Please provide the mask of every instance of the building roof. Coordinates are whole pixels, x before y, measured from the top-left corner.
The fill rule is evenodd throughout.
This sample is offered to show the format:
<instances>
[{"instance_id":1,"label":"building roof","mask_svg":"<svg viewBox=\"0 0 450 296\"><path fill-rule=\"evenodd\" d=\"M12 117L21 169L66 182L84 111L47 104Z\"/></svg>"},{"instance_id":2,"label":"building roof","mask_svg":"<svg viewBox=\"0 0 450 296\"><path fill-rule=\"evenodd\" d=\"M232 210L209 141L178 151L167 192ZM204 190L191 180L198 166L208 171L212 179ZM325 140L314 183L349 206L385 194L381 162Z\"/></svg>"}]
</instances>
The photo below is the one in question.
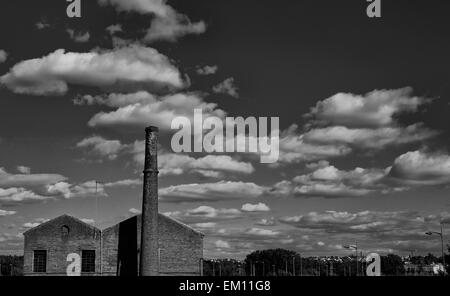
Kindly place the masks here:
<instances>
[{"instance_id":1,"label":"building roof","mask_svg":"<svg viewBox=\"0 0 450 296\"><path fill-rule=\"evenodd\" d=\"M61 219L66 218L70 219L77 223L81 224L97 232L101 232L102 231L98 228L81 220L77 218L67 214L64 214L57 217L42 223L37 226L30 229L24 232L23 235L29 234L29 233L39 229L46 225L48 225L56 221Z\"/></svg>"},{"instance_id":2,"label":"building roof","mask_svg":"<svg viewBox=\"0 0 450 296\"><path fill-rule=\"evenodd\" d=\"M133 216L122 221L121 221L114 225L110 227L108 227L102 230L79 219L75 217L71 216L67 214L62 214L64 215L59 216L48 221L42 223L37 226L30 229L24 232L23 235L27 234L36 230L44 226L52 223L57 220L64 218L68 218L73 220L78 223L85 225L87 227L91 228L92 230L102 232L106 230L114 227L118 224L122 222L135 217L140 218L141 214ZM184 228L204 237L206 235L205 234L195 229L190 226L179 221L175 219L159 213L159 218L162 218L170 221L179 225Z\"/></svg>"}]
</instances>

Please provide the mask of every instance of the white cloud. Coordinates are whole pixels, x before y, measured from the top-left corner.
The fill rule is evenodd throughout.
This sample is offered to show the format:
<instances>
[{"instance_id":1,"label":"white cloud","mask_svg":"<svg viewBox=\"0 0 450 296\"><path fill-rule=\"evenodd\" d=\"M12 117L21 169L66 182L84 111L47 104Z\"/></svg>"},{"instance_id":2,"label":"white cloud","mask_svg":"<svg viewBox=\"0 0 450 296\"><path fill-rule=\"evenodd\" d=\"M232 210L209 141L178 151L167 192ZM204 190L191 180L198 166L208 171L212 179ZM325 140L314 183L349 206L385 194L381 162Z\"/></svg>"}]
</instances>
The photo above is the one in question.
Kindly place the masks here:
<instances>
[{"instance_id":1,"label":"white cloud","mask_svg":"<svg viewBox=\"0 0 450 296\"><path fill-rule=\"evenodd\" d=\"M346 93L339 93L325 100L318 102L308 115L314 118L317 122L334 125L340 125L348 127L374 127L389 126L395 123L395 115L402 112L412 112L417 111L418 107L428 101L424 98L411 96L413 89L407 86L406 88L391 90L375 90L364 95L357 95Z\"/></svg>"},{"instance_id":2,"label":"white cloud","mask_svg":"<svg viewBox=\"0 0 450 296\"><path fill-rule=\"evenodd\" d=\"M228 249L230 248L230 244L228 242L221 240L219 240L215 242L215 246L220 249Z\"/></svg>"},{"instance_id":3,"label":"white cloud","mask_svg":"<svg viewBox=\"0 0 450 296\"><path fill-rule=\"evenodd\" d=\"M89 32L81 33L77 33L72 29L67 29L66 31L69 35L72 40L78 43L85 43L89 41L90 39L90 34Z\"/></svg>"},{"instance_id":4,"label":"white cloud","mask_svg":"<svg viewBox=\"0 0 450 296\"><path fill-rule=\"evenodd\" d=\"M135 209L136 208L131 208L130 210L129 208L129 213L134 215L138 215L141 214L141 210Z\"/></svg>"},{"instance_id":5,"label":"white cloud","mask_svg":"<svg viewBox=\"0 0 450 296\"><path fill-rule=\"evenodd\" d=\"M98 196L107 196L104 190L104 186L100 183L96 183L95 181L90 181L75 185L65 182L61 182L51 185L47 185L47 190L48 194L59 195L66 199L79 198Z\"/></svg>"},{"instance_id":6,"label":"white cloud","mask_svg":"<svg viewBox=\"0 0 450 296\"><path fill-rule=\"evenodd\" d=\"M88 53L67 52L63 49L59 49L44 57L20 62L10 69L10 72L0 77L0 82L16 93L22 93L38 95L62 95L67 92L70 84L97 87L105 89L124 89L132 87L156 91L171 90L185 87L179 72L170 62L168 58L154 49L137 45L128 46L112 50L94 50Z\"/></svg>"},{"instance_id":7,"label":"white cloud","mask_svg":"<svg viewBox=\"0 0 450 296\"><path fill-rule=\"evenodd\" d=\"M105 188L127 187L130 187L142 185L142 180L140 179L124 179L126 180L121 180L113 182L110 182L103 184Z\"/></svg>"},{"instance_id":8,"label":"white cloud","mask_svg":"<svg viewBox=\"0 0 450 296\"><path fill-rule=\"evenodd\" d=\"M23 188L17 188L14 187L6 189L0 188L0 204L13 205L33 202L51 200L55 198L51 196L46 196L40 195L30 190Z\"/></svg>"},{"instance_id":9,"label":"white cloud","mask_svg":"<svg viewBox=\"0 0 450 296\"><path fill-rule=\"evenodd\" d=\"M412 151L404 154L396 158L390 172L390 176L409 185L433 185L450 183L450 156L446 154L437 154L427 153L423 151Z\"/></svg>"},{"instance_id":10,"label":"white cloud","mask_svg":"<svg viewBox=\"0 0 450 296\"><path fill-rule=\"evenodd\" d=\"M168 212L164 214L166 215L186 223L212 222L214 221L234 219L242 217L242 213L237 209L215 208L208 206L200 206L193 209L189 209L180 211Z\"/></svg>"},{"instance_id":11,"label":"white cloud","mask_svg":"<svg viewBox=\"0 0 450 296\"><path fill-rule=\"evenodd\" d=\"M75 145L79 148L89 148L90 152L101 157L105 157L109 159L109 160L113 160L117 158L119 153L124 149L124 147L119 140L107 140L102 137L98 136L92 136L82 140Z\"/></svg>"},{"instance_id":12,"label":"white cloud","mask_svg":"<svg viewBox=\"0 0 450 296\"><path fill-rule=\"evenodd\" d=\"M246 234L251 235L258 236L271 237L280 235L280 232L278 231L269 230L265 229L257 228L252 228L248 230L247 229Z\"/></svg>"},{"instance_id":13,"label":"white cloud","mask_svg":"<svg viewBox=\"0 0 450 296\"><path fill-rule=\"evenodd\" d=\"M152 124L157 126L162 130L170 131L173 119L180 116L187 117L193 123L194 109L202 109L204 118L214 116L221 118L225 118L225 112L217 108L217 104L204 102L202 98L194 94L182 94L182 93L161 97L155 97L154 95L144 92L138 92L138 93L126 95L116 94L110 95L107 99L101 98L84 97L84 99L76 101L78 104L91 102L92 103L102 103L119 108L110 112L101 112L97 114L89 121L89 125L93 127L131 127L144 127L148 125L150 119Z\"/></svg>"},{"instance_id":14,"label":"white cloud","mask_svg":"<svg viewBox=\"0 0 450 296\"><path fill-rule=\"evenodd\" d=\"M80 220L83 221L85 223L93 225L95 224L95 220L94 219L84 218Z\"/></svg>"},{"instance_id":15,"label":"white cloud","mask_svg":"<svg viewBox=\"0 0 450 296\"><path fill-rule=\"evenodd\" d=\"M22 174L30 175L29 174L31 173L31 169L30 167L22 166L17 166L17 171L21 173Z\"/></svg>"},{"instance_id":16,"label":"white cloud","mask_svg":"<svg viewBox=\"0 0 450 296\"><path fill-rule=\"evenodd\" d=\"M244 204L241 209L244 212L266 212L270 211L270 209L267 205L263 203L254 204L246 203L248 204Z\"/></svg>"},{"instance_id":17,"label":"white cloud","mask_svg":"<svg viewBox=\"0 0 450 296\"><path fill-rule=\"evenodd\" d=\"M274 218L273 217L269 219L264 218L256 222L255 224L259 226L275 226L276 224L276 222Z\"/></svg>"},{"instance_id":18,"label":"white cloud","mask_svg":"<svg viewBox=\"0 0 450 296\"><path fill-rule=\"evenodd\" d=\"M0 64L6 61L8 56L7 52L3 50L0 49Z\"/></svg>"},{"instance_id":19,"label":"white cloud","mask_svg":"<svg viewBox=\"0 0 450 296\"><path fill-rule=\"evenodd\" d=\"M44 21L40 21L35 24L35 25L37 29L41 30L45 28L50 27L50 24Z\"/></svg>"},{"instance_id":20,"label":"white cloud","mask_svg":"<svg viewBox=\"0 0 450 296\"><path fill-rule=\"evenodd\" d=\"M33 187L44 186L49 184L53 184L58 182L66 180L67 178L61 175L57 174L31 174L27 173L23 174L11 174L7 172L2 168L0 166L0 187L6 188L13 187Z\"/></svg>"},{"instance_id":21,"label":"white cloud","mask_svg":"<svg viewBox=\"0 0 450 296\"><path fill-rule=\"evenodd\" d=\"M17 213L16 211L8 211L0 209L0 217L8 216L13 215ZM1 194L0 197L1 199Z\"/></svg>"},{"instance_id":22,"label":"white cloud","mask_svg":"<svg viewBox=\"0 0 450 296\"><path fill-rule=\"evenodd\" d=\"M99 0L99 3L104 5L109 4L115 6L118 11L133 11L142 14L152 14L153 18L144 40L151 42L157 40L175 41L182 36L189 34L200 34L206 31L206 24L202 21L193 24L186 15L177 12L172 7L168 5L166 0Z\"/></svg>"},{"instance_id":23,"label":"white cloud","mask_svg":"<svg viewBox=\"0 0 450 296\"><path fill-rule=\"evenodd\" d=\"M401 127L383 127L374 129L364 128L351 129L343 126L335 126L324 128L316 128L309 131L304 134L304 139L310 143L329 144L344 144L353 145L359 148L380 149L389 146L398 145L416 142L421 142L434 136L438 133L422 127L422 124L414 124L405 128Z\"/></svg>"},{"instance_id":24,"label":"white cloud","mask_svg":"<svg viewBox=\"0 0 450 296\"><path fill-rule=\"evenodd\" d=\"M123 32L122 25L118 24L114 24L109 26L106 28L106 31L108 31L110 35L113 35L118 32Z\"/></svg>"},{"instance_id":25,"label":"white cloud","mask_svg":"<svg viewBox=\"0 0 450 296\"><path fill-rule=\"evenodd\" d=\"M196 68L196 73L199 75L210 75L214 74L218 71L219 67L216 65L211 65L213 66L207 65L205 66Z\"/></svg>"},{"instance_id":26,"label":"white cloud","mask_svg":"<svg viewBox=\"0 0 450 296\"><path fill-rule=\"evenodd\" d=\"M213 92L218 93L226 94L235 98L239 98L239 95L237 86L235 85L234 78L227 78L227 79L217 85L213 87Z\"/></svg>"},{"instance_id":27,"label":"white cloud","mask_svg":"<svg viewBox=\"0 0 450 296\"><path fill-rule=\"evenodd\" d=\"M251 198L256 198L262 196L265 192L267 188L254 184L256 183L241 182L222 181L215 183L192 184L176 185L167 187L159 190L159 194L162 200L168 202L185 202L208 201L214 201L227 200Z\"/></svg>"}]
</instances>

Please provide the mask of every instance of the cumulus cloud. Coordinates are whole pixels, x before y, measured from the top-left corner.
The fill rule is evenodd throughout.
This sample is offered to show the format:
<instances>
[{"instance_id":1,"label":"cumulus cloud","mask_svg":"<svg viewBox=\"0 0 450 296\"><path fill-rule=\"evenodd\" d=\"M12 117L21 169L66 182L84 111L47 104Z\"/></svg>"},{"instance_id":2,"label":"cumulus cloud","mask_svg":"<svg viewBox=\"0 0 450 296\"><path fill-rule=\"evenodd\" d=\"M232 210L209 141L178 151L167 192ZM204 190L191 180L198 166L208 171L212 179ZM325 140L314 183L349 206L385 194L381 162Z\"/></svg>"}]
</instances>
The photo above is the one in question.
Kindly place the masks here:
<instances>
[{"instance_id":1,"label":"cumulus cloud","mask_svg":"<svg viewBox=\"0 0 450 296\"><path fill-rule=\"evenodd\" d=\"M30 167L22 166L17 166L17 171L21 173L22 174L29 174L31 173L31 169Z\"/></svg>"},{"instance_id":2,"label":"cumulus cloud","mask_svg":"<svg viewBox=\"0 0 450 296\"><path fill-rule=\"evenodd\" d=\"M215 246L220 249L228 249L230 248L230 244L228 242L221 240L219 240L215 242Z\"/></svg>"},{"instance_id":3,"label":"cumulus cloud","mask_svg":"<svg viewBox=\"0 0 450 296\"><path fill-rule=\"evenodd\" d=\"M113 35L118 32L123 32L122 25L118 24L114 24L109 26L106 28L106 31L108 31L110 35Z\"/></svg>"},{"instance_id":4,"label":"cumulus cloud","mask_svg":"<svg viewBox=\"0 0 450 296\"><path fill-rule=\"evenodd\" d=\"M25 203L44 201L56 199L52 196L47 196L38 194L30 190L23 188L19 188L13 187L5 189L0 188L0 204L5 205L13 206Z\"/></svg>"},{"instance_id":5,"label":"cumulus cloud","mask_svg":"<svg viewBox=\"0 0 450 296\"><path fill-rule=\"evenodd\" d=\"M170 62L168 58L154 49L137 45L132 45L125 47L118 48L111 50L96 50L86 53L67 52L63 49L59 49L44 57L23 61L12 67L8 73L0 77L0 82L14 92L37 95L62 95L67 92L70 84L97 87L104 89L126 89L130 87L155 91L167 91L181 88L185 85L178 70Z\"/></svg>"},{"instance_id":6,"label":"cumulus cloud","mask_svg":"<svg viewBox=\"0 0 450 296\"><path fill-rule=\"evenodd\" d=\"M11 174L7 172L7 171L0 167L0 187L6 188L13 187L32 187L45 186L45 185L57 183L57 182L66 180L67 178L61 175L57 174L31 174L27 172L19 174Z\"/></svg>"},{"instance_id":7,"label":"cumulus cloud","mask_svg":"<svg viewBox=\"0 0 450 296\"><path fill-rule=\"evenodd\" d=\"M313 118L320 123L327 124L350 127L374 127L389 126L395 123L395 115L404 112L416 112L419 106L430 100L420 97L412 96L413 89L409 87L391 90L375 90L364 95L358 95L347 93L339 93L329 98L319 102L311 110L308 116Z\"/></svg>"},{"instance_id":8,"label":"cumulus cloud","mask_svg":"<svg viewBox=\"0 0 450 296\"><path fill-rule=\"evenodd\" d=\"M113 182L104 183L103 186L106 188L128 187L130 187L142 185L142 180L140 179L124 179L126 180L121 180Z\"/></svg>"},{"instance_id":9,"label":"cumulus cloud","mask_svg":"<svg viewBox=\"0 0 450 296\"><path fill-rule=\"evenodd\" d=\"M345 156L351 153L352 149L346 145L337 143L333 144L308 143L305 139L305 135L298 131L298 126L294 124L281 133L279 145L280 145L280 153L279 162L284 163L292 163L305 162L336 157Z\"/></svg>"},{"instance_id":10,"label":"cumulus cloud","mask_svg":"<svg viewBox=\"0 0 450 296\"><path fill-rule=\"evenodd\" d=\"M8 56L7 52L3 50L0 49L0 64L6 61L6 60Z\"/></svg>"},{"instance_id":11,"label":"cumulus cloud","mask_svg":"<svg viewBox=\"0 0 450 296\"><path fill-rule=\"evenodd\" d=\"M141 214L141 210L139 210L134 208L130 208L129 211L130 214L136 215Z\"/></svg>"},{"instance_id":12,"label":"cumulus cloud","mask_svg":"<svg viewBox=\"0 0 450 296\"><path fill-rule=\"evenodd\" d=\"M107 4L112 5L119 11L135 12L146 15L148 14L153 16L151 23L144 40L150 42L157 40L174 41L183 36L190 34L200 34L206 31L206 24L202 21L194 23L185 15L177 12L177 11L167 4L167 0L99 0L99 3L105 5Z\"/></svg>"},{"instance_id":13,"label":"cumulus cloud","mask_svg":"<svg viewBox=\"0 0 450 296\"><path fill-rule=\"evenodd\" d=\"M119 153L124 149L124 147L119 140L107 140L102 137L98 136L92 136L82 140L75 145L79 148L86 148L90 149L90 153L99 156L108 158L109 160L113 160L117 158Z\"/></svg>"},{"instance_id":14,"label":"cumulus cloud","mask_svg":"<svg viewBox=\"0 0 450 296\"><path fill-rule=\"evenodd\" d=\"M17 213L16 211L8 211L0 209L0 217L9 216L13 215ZM1 193L1 188L0 191ZM1 199L1 194L0 197Z\"/></svg>"},{"instance_id":15,"label":"cumulus cloud","mask_svg":"<svg viewBox=\"0 0 450 296\"><path fill-rule=\"evenodd\" d=\"M187 202L210 201L232 200L237 199L256 198L262 196L267 189L254 183L246 182L242 182L220 181L221 182L211 183L174 185L158 190L162 201L169 202Z\"/></svg>"},{"instance_id":16,"label":"cumulus cloud","mask_svg":"<svg viewBox=\"0 0 450 296\"><path fill-rule=\"evenodd\" d=\"M270 211L270 209L267 205L263 203L254 204L246 203L248 204L244 204L241 209L244 212L266 212Z\"/></svg>"},{"instance_id":17,"label":"cumulus cloud","mask_svg":"<svg viewBox=\"0 0 450 296\"><path fill-rule=\"evenodd\" d=\"M255 225L262 226L275 226L276 224L275 218L271 217L273 218L264 218L256 222Z\"/></svg>"},{"instance_id":18,"label":"cumulus cloud","mask_svg":"<svg viewBox=\"0 0 450 296\"><path fill-rule=\"evenodd\" d=\"M207 66L199 67L196 69L196 73L199 75L210 75L214 74L218 71L219 67L216 65L205 65Z\"/></svg>"},{"instance_id":19,"label":"cumulus cloud","mask_svg":"<svg viewBox=\"0 0 450 296\"><path fill-rule=\"evenodd\" d=\"M404 154L396 158L390 172L390 176L401 182L405 183L408 185L429 185L448 184L450 181L450 155L440 153L429 153L422 151L412 151Z\"/></svg>"},{"instance_id":20,"label":"cumulus cloud","mask_svg":"<svg viewBox=\"0 0 450 296\"><path fill-rule=\"evenodd\" d=\"M226 94L235 98L239 98L239 95L238 90L239 90L235 84L234 78L230 77L232 78L228 78L222 82L217 85L213 87L213 92L217 93Z\"/></svg>"},{"instance_id":21,"label":"cumulus cloud","mask_svg":"<svg viewBox=\"0 0 450 296\"><path fill-rule=\"evenodd\" d=\"M391 189L384 182L386 177L389 173L390 167L383 169L372 169L356 168L350 171L340 170L326 162L323 161L318 164L312 164L308 166L314 170L310 173L294 177L291 181L287 180L278 183L274 185L270 192L275 195L286 195L314 197L357 197L367 195L374 192L383 193L388 193Z\"/></svg>"},{"instance_id":22,"label":"cumulus cloud","mask_svg":"<svg viewBox=\"0 0 450 296\"><path fill-rule=\"evenodd\" d=\"M79 184L72 184L65 182L61 182L51 185L47 185L47 192L52 195L61 196L66 199L81 198L95 196L108 196L104 190L104 186L100 183L96 183L95 181L89 181Z\"/></svg>"},{"instance_id":23,"label":"cumulus cloud","mask_svg":"<svg viewBox=\"0 0 450 296\"><path fill-rule=\"evenodd\" d=\"M182 116L188 118L193 123L194 109L202 109L204 118L214 116L221 118L225 118L225 113L222 109L217 109L217 104L204 102L202 98L195 94L186 94L180 93L161 97L157 97L147 92L139 92L127 95L121 94L112 94L107 97L97 97L85 96L76 100L76 104L104 104L117 109L109 112L101 112L97 114L89 121L89 125L93 127L146 127L151 119L152 124L159 126L161 130L165 130L170 131L173 118Z\"/></svg>"},{"instance_id":24,"label":"cumulus cloud","mask_svg":"<svg viewBox=\"0 0 450 296\"><path fill-rule=\"evenodd\" d=\"M234 219L242 217L242 213L239 209L216 208L208 206L201 206L194 209L189 209L180 211L168 212L164 214L168 216L184 222L186 223L215 222L223 220L227 220Z\"/></svg>"},{"instance_id":25,"label":"cumulus cloud","mask_svg":"<svg viewBox=\"0 0 450 296\"><path fill-rule=\"evenodd\" d=\"M77 33L72 29L67 29L66 31L69 35L71 39L77 43L85 43L89 41L90 39L90 34L89 32L81 33Z\"/></svg>"},{"instance_id":26,"label":"cumulus cloud","mask_svg":"<svg viewBox=\"0 0 450 296\"><path fill-rule=\"evenodd\" d=\"M247 229L246 234L256 236L266 236L271 237L280 235L280 232L266 229L256 228L252 228L248 230Z\"/></svg>"},{"instance_id":27,"label":"cumulus cloud","mask_svg":"<svg viewBox=\"0 0 450 296\"><path fill-rule=\"evenodd\" d=\"M416 124L406 127L383 127L374 129L366 128L356 128L352 129L342 126L335 126L324 128L318 128L310 130L304 134L304 139L311 143L338 145L338 144L355 146L359 148L377 149L381 149L387 146L393 146L410 143L423 141L435 136L438 132L424 128L422 124Z\"/></svg>"}]
</instances>

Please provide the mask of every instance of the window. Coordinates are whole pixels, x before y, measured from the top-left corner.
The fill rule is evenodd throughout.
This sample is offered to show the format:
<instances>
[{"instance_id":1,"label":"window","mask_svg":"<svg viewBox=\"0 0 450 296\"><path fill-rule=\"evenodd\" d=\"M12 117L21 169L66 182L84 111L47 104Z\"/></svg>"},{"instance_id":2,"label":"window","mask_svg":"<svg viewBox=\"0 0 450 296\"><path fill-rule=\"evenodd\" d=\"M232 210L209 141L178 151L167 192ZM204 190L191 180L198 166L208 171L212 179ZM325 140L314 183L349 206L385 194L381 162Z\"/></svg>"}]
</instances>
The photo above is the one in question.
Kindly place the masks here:
<instances>
[{"instance_id":1,"label":"window","mask_svg":"<svg viewBox=\"0 0 450 296\"><path fill-rule=\"evenodd\" d=\"M68 226L64 225L65 226L62 226L61 230L61 234L63 238L67 238L69 234L70 230Z\"/></svg>"},{"instance_id":2,"label":"window","mask_svg":"<svg viewBox=\"0 0 450 296\"><path fill-rule=\"evenodd\" d=\"M46 272L47 252L46 250L36 250L34 251L33 264L33 272L45 273Z\"/></svg>"},{"instance_id":3,"label":"window","mask_svg":"<svg viewBox=\"0 0 450 296\"><path fill-rule=\"evenodd\" d=\"M95 250L82 250L82 266L81 271L86 273L95 272Z\"/></svg>"}]
</instances>

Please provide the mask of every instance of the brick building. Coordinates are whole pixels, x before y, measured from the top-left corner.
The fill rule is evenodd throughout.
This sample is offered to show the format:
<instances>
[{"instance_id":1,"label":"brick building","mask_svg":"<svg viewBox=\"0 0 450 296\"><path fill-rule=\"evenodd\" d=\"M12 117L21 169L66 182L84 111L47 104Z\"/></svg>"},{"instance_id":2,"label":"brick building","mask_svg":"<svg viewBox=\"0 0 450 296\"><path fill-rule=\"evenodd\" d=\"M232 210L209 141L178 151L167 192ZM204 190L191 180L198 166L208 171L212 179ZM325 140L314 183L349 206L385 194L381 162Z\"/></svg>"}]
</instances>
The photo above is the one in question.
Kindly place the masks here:
<instances>
[{"instance_id":1,"label":"brick building","mask_svg":"<svg viewBox=\"0 0 450 296\"><path fill-rule=\"evenodd\" d=\"M154 127L146 128L144 175L142 207L142 214L130 218L102 231L71 216L63 215L29 230L24 233L25 240L24 247L24 275L119 275L123 276L188 275L202 275L203 239L203 234L182 223L160 214L158 210L158 166L157 161L158 139L158 128Z\"/></svg>"},{"instance_id":2,"label":"brick building","mask_svg":"<svg viewBox=\"0 0 450 296\"><path fill-rule=\"evenodd\" d=\"M81 261L81 275L108 276L137 276L139 271L141 220L141 215L132 217L106 229L101 230L78 219L67 215L62 215L25 232L24 265L24 275L28 276L45 275L51 275L60 276L67 275L67 269L71 262L66 260L69 254L79 254ZM159 213L158 220L159 247L158 254L158 270L160 275L199 275L201 271L201 265L203 254L203 234L186 225Z\"/></svg>"}]
</instances>

